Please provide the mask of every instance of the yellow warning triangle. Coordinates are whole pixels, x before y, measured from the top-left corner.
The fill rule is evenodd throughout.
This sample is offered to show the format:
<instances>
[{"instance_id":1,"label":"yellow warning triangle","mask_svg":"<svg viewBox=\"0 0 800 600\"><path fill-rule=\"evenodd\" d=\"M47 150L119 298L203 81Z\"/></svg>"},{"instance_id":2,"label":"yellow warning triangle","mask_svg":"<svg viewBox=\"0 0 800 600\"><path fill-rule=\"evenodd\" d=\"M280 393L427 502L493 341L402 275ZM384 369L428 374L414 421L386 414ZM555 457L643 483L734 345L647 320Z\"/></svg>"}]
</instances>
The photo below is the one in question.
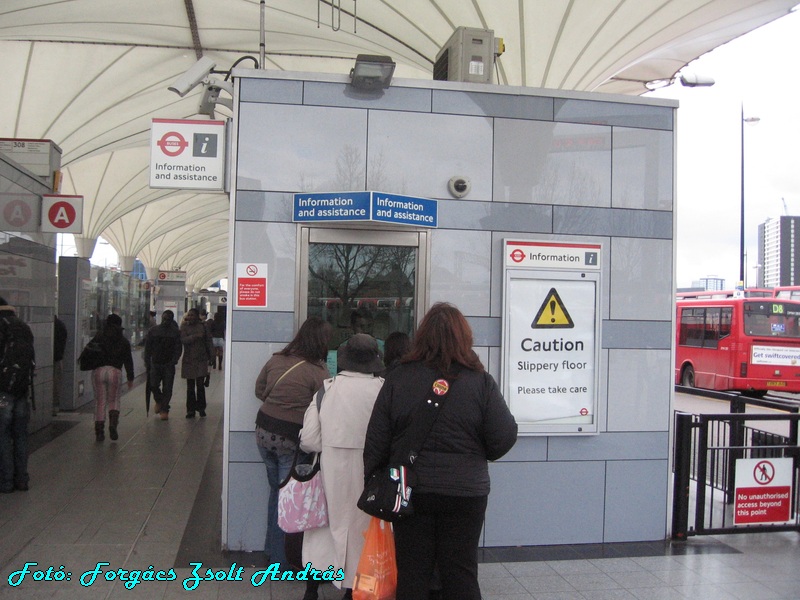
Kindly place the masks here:
<instances>
[{"instance_id":1,"label":"yellow warning triangle","mask_svg":"<svg viewBox=\"0 0 800 600\"><path fill-rule=\"evenodd\" d=\"M531 325L532 328L574 328L574 324L564 304L555 288L551 288L546 297Z\"/></svg>"}]
</instances>

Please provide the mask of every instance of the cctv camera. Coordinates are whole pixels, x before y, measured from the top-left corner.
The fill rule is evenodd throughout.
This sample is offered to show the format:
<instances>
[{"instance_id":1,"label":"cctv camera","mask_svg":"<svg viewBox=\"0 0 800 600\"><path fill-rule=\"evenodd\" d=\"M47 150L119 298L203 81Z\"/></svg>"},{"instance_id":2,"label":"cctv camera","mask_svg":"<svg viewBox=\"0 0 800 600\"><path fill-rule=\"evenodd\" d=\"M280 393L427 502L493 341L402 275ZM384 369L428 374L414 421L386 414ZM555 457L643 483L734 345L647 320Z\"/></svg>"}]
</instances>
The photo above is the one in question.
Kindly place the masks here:
<instances>
[{"instance_id":1,"label":"cctv camera","mask_svg":"<svg viewBox=\"0 0 800 600\"><path fill-rule=\"evenodd\" d=\"M198 114L207 115L213 119L215 116L215 108L217 104L221 104L231 110L233 109L233 103L232 99L224 98L220 98L220 91L224 90L233 97L233 87L231 83L210 78L205 84L204 90L198 110Z\"/></svg>"},{"instance_id":2,"label":"cctv camera","mask_svg":"<svg viewBox=\"0 0 800 600\"><path fill-rule=\"evenodd\" d=\"M182 97L206 79L216 65L217 64L207 57L202 57L188 70L175 81L168 89Z\"/></svg>"},{"instance_id":3,"label":"cctv camera","mask_svg":"<svg viewBox=\"0 0 800 600\"><path fill-rule=\"evenodd\" d=\"M448 183L448 188L452 196L456 198L461 198L467 195L471 189L471 184L469 178L462 176L453 176Z\"/></svg>"}]
</instances>

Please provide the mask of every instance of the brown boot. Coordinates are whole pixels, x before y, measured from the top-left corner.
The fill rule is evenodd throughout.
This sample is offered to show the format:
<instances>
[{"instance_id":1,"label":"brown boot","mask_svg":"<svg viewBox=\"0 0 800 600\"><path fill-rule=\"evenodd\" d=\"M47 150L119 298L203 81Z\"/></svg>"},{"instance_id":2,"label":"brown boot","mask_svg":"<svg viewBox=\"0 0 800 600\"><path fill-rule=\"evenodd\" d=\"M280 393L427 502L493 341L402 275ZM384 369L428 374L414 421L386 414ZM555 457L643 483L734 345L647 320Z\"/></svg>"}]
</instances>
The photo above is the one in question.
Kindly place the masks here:
<instances>
[{"instance_id":1,"label":"brown boot","mask_svg":"<svg viewBox=\"0 0 800 600\"><path fill-rule=\"evenodd\" d=\"M104 441L105 437L104 432L104 421L95 421L95 428L96 442L100 442Z\"/></svg>"},{"instance_id":2,"label":"brown boot","mask_svg":"<svg viewBox=\"0 0 800 600\"><path fill-rule=\"evenodd\" d=\"M109 432L111 440L118 440L118 435L117 429L119 422L119 414L120 414L118 410L109 410Z\"/></svg>"}]
</instances>

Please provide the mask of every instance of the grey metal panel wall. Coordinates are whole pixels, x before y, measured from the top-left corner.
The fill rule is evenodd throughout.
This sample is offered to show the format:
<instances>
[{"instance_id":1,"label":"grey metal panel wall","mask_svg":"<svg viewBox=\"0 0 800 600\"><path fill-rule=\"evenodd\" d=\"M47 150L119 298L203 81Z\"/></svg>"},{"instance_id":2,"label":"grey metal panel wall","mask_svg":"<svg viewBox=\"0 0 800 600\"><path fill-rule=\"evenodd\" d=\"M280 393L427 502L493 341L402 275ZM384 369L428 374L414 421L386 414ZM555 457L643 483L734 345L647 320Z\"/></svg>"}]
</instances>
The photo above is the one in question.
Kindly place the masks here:
<instances>
[{"instance_id":1,"label":"grey metal panel wall","mask_svg":"<svg viewBox=\"0 0 800 600\"><path fill-rule=\"evenodd\" d=\"M31 412L28 429L32 432L47 426L52 420L53 353L53 315L55 311L55 258L56 238L55 234L27 233L5 231L0 233L0 295L16 309L17 316L27 323L32 330L37 363L34 381L34 392L37 410ZM0 192L4 194L15 194L36 200L50 189L44 182L5 156L0 154Z\"/></svg>"},{"instance_id":2,"label":"grey metal panel wall","mask_svg":"<svg viewBox=\"0 0 800 600\"><path fill-rule=\"evenodd\" d=\"M431 299L464 294L465 313L474 329L476 348L492 374L499 373L502 314L502 241L504 237L604 243L603 271L599 435L590 437L521 437L512 452L491 466L492 488L484 535L485 546L652 540L665 537L669 448L672 326L673 154L674 105L597 95L595 100L486 86L486 92L445 90L396 82L379 97L367 98L350 90L345 82L317 81L306 75L288 82L284 73L280 78L242 79L238 129L247 140L247 152L239 145L239 179L235 200L234 261L269 262L277 297L266 311L232 310L232 363L228 444L226 543L230 548L262 549L265 521L253 513L266 510L267 480L254 445L253 421L259 402L253 397L253 382L265 360L292 337L296 321L289 298L294 292L296 242L291 221L292 191L335 191L337 158L344 152L362 162L363 175L351 179L352 190L371 189L374 181L388 182L393 192L439 198L440 226L431 235ZM471 177L473 193L458 201L448 195L445 181L455 174ZM517 135L505 151L496 150L498 131L507 136L519 129L551 136L543 141ZM578 170L581 186L544 186L546 176L564 177L565 169ZM466 259L476 281L490 283L477 295L457 261ZM256 151L260 144L269 151L269 160ZM530 173L545 164L549 172Z\"/></svg>"}]
</instances>

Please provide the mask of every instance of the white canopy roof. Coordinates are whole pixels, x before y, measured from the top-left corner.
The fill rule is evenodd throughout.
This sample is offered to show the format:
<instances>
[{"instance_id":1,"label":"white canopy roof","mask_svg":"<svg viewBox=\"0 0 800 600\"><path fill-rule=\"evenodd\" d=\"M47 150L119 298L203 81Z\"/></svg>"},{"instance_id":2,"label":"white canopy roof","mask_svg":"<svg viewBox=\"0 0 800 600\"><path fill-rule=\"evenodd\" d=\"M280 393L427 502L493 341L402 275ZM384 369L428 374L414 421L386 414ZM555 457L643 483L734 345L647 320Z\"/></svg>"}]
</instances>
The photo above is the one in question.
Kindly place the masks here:
<instances>
[{"instance_id":1,"label":"white canopy roof","mask_svg":"<svg viewBox=\"0 0 800 600\"><path fill-rule=\"evenodd\" d=\"M397 64L396 77L430 79L435 55L458 26L490 29L505 42L505 53L497 60L496 84L630 94L643 94L646 81L673 78L686 64L715 47L788 13L798 0L185 0L4 0L0 5L0 71L6 92L6 109L0 113L0 137L52 140L63 149L64 193L85 196L84 238L105 237L123 258L137 256L150 269L186 268L188 285L201 288L227 275L228 198L223 194L201 194L149 189L149 137L151 118L186 118L196 115L201 93L198 89L181 99L166 88L201 56L212 58L219 70L254 67L259 59L263 8L265 69L348 74L357 53L390 55Z\"/></svg>"}]
</instances>

